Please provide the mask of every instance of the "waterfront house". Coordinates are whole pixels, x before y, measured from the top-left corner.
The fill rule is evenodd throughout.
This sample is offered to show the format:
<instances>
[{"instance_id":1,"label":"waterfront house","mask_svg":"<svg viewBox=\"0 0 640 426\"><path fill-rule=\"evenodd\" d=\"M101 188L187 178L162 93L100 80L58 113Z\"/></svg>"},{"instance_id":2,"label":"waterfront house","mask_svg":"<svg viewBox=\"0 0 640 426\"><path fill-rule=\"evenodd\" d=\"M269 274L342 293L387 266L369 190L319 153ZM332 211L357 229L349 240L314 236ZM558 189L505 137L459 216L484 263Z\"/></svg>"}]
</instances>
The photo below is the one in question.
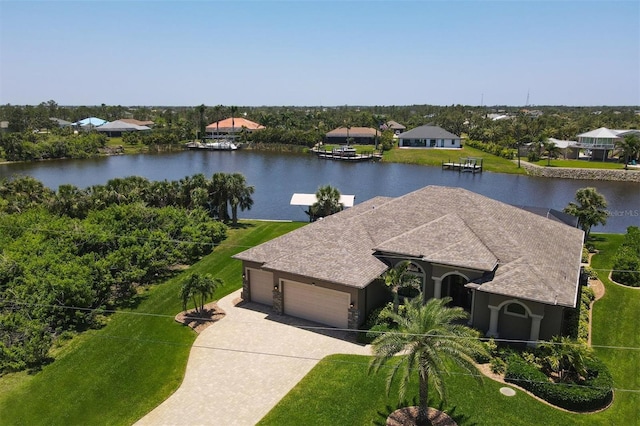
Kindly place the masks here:
<instances>
[{"instance_id":1,"label":"waterfront house","mask_svg":"<svg viewBox=\"0 0 640 426\"><path fill-rule=\"evenodd\" d=\"M411 271L421 280L423 299L452 297L451 305L459 306L469 312L469 324L492 336L509 339L536 341L565 333L580 297L583 232L558 220L527 211L460 188L429 186L396 198L377 197L233 256L243 262L243 299L271 306L275 312L299 317L340 328L358 328L372 311L390 300L382 276L387 270L400 262L409 261Z\"/></svg>"},{"instance_id":2,"label":"waterfront house","mask_svg":"<svg viewBox=\"0 0 640 426\"><path fill-rule=\"evenodd\" d=\"M149 131L152 129L150 127L134 124L129 123L122 120L118 120L106 123L94 129L99 132L107 134L107 136L112 137L117 137L122 136L123 133L127 133L145 131Z\"/></svg>"},{"instance_id":3,"label":"waterfront house","mask_svg":"<svg viewBox=\"0 0 640 426\"><path fill-rule=\"evenodd\" d=\"M398 137L398 147L439 148L461 148L461 139L460 137L437 126L424 125L402 133Z\"/></svg>"},{"instance_id":4,"label":"waterfront house","mask_svg":"<svg viewBox=\"0 0 640 426\"><path fill-rule=\"evenodd\" d=\"M232 117L209 124L206 128L207 137L213 139L235 139L241 131L250 133L259 130L266 128L260 124L244 118L238 117Z\"/></svg>"},{"instance_id":5,"label":"waterfront house","mask_svg":"<svg viewBox=\"0 0 640 426\"><path fill-rule=\"evenodd\" d=\"M640 131L631 129L623 130L614 130L603 127L584 133L578 135L578 140L575 146L586 151L590 154L590 158L603 161L607 159L612 151L616 148L616 144L623 140L626 135L634 133L640 134Z\"/></svg>"},{"instance_id":6,"label":"waterfront house","mask_svg":"<svg viewBox=\"0 0 640 426\"><path fill-rule=\"evenodd\" d=\"M376 145L376 138L380 137L380 132L374 128L364 127L339 127L325 134L325 143L330 144L345 144L349 143L367 145Z\"/></svg>"}]
</instances>

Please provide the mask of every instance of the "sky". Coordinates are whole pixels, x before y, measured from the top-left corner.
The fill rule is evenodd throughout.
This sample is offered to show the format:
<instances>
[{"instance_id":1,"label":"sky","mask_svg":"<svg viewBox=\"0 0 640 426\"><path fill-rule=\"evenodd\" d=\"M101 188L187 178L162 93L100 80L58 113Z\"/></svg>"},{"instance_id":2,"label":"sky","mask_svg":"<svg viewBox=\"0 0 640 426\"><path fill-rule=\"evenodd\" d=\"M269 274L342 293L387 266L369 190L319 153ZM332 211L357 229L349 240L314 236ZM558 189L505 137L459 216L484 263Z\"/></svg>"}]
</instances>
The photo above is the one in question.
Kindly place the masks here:
<instances>
[{"instance_id":1,"label":"sky","mask_svg":"<svg viewBox=\"0 0 640 426\"><path fill-rule=\"evenodd\" d=\"M386 1L380 0L322 1L318 0L246 1L0 1L0 104L33 105L53 99L60 105L236 105L240 106L435 105L573 105L577 106L640 105L640 1L602 1L506 1Z\"/></svg>"}]
</instances>

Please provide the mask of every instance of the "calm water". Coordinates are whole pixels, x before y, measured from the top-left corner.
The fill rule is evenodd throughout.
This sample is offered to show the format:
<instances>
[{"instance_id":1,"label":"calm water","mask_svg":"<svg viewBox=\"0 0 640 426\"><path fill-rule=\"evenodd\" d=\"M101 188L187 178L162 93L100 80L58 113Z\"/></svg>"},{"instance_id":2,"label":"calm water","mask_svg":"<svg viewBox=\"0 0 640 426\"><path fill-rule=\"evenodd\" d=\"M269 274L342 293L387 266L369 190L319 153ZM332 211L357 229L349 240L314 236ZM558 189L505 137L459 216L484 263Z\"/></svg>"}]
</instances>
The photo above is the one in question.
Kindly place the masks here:
<instances>
[{"instance_id":1,"label":"calm water","mask_svg":"<svg viewBox=\"0 0 640 426\"><path fill-rule=\"evenodd\" d=\"M428 185L458 186L510 204L563 209L574 197L577 189L587 186L593 186L608 199L610 215L607 225L594 230L623 233L630 224L640 226L640 185L631 183L549 179L490 173L474 174L443 171L439 168L401 164L375 163L349 163L319 159L311 155L289 155L246 151L224 152L210 152L185 151L177 153L149 155L117 156L83 160L60 160L44 162L0 165L0 178L18 174L31 175L54 190L61 184L69 183L81 187L104 183L111 178L138 175L153 180L177 180L189 175L203 173L208 177L217 172L239 172L246 176L248 183L255 187L253 210L238 213L241 218L308 220L302 207L288 205L293 192L315 193L319 186L329 184L336 187L344 194L356 194L356 203L379 195L398 196Z\"/></svg>"}]
</instances>

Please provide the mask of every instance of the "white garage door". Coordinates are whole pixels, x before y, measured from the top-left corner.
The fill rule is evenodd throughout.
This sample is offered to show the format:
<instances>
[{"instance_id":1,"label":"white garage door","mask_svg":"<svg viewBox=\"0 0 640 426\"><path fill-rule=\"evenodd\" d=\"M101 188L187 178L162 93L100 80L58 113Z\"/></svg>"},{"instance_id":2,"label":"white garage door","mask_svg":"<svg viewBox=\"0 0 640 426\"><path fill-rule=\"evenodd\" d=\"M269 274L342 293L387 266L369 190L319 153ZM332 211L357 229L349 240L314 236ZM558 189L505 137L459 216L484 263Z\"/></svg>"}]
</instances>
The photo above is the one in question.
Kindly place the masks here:
<instances>
[{"instance_id":1,"label":"white garage door","mask_svg":"<svg viewBox=\"0 0 640 426\"><path fill-rule=\"evenodd\" d=\"M250 295L251 301L272 306L273 304L273 290L274 286L273 281L273 274L270 272L264 271L257 269L253 269L247 268L250 290Z\"/></svg>"},{"instance_id":2,"label":"white garage door","mask_svg":"<svg viewBox=\"0 0 640 426\"><path fill-rule=\"evenodd\" d=\"M292 281L283 281L284 305L284 313L290 315L341 328L347 328L348 324L348 311L350 303L350 294L342 292Z\"/></svg>"}]
</instances>

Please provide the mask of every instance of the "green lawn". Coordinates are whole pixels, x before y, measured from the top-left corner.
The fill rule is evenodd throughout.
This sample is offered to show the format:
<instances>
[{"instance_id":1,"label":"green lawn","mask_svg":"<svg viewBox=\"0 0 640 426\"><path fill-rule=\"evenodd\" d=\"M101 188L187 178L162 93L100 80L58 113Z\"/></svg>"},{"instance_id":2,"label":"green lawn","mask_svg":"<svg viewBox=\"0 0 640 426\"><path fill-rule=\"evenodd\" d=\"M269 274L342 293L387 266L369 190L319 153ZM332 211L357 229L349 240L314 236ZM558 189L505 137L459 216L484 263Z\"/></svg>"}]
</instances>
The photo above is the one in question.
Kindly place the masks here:
<instances>
[{"instance_id":1,"label":"green lawn","mask_svg":"<svg viewBox=\"0 0 640 426\"><path fill-rule=\"evenodd\" d=\"M433 166L441 166L443 162L459 162L460 157L474 157L483 159L483 170L488 171L501 173L522 174L526 174L524 168L518 168L516 162L487 153L471 147L466 146L460 149L448 149L396 148L385 152L383 156L383 161L388 162L404 163Z\"/></svg>"},{"instance_id":2,"label":"green lawn","mask_svg":"<svg viewBox=\"0 0 640 426\"><path fill-rule=\"evenodd\" d=\"M599 169L609 169L620 170L624 169L624 164L615 162L590 161L582 160L575 160L553 159L550 163L550 167L580 168ZM547 167L547 159L543 159L531 163L540 166Z\"/></svg>"},{"instance_id":3,"label":"green lawn","mask_svg":"<svg viewBox=\"0 0 640 426\"><path fill-rule=\"evenodd\" d=\"M218 299L241 287L241 262L229 259L231 255L304 225L304 223L246 221L237 229L229 229L229 236L221 246L185 272L147 291L138 306L129 313L115 313L104 328L84 333L59 350L53 363L43 368L41 372L31 375L24 373L6 375L0 379L0 425L62 425L131 424L155 407L177 389L183 379L187 358L196 334L188 328L176 323L172 317L182 309L178 294L182 280L191 272L210 273L224 281L225 285L216 292L213 299ZM148 312L159 316L138 315Z\"/></svg>"},{"instance_id":4,"label":"green lawn","mask_svg":"<svg viewBox=\"0 0 640 426\"><path fill-rule=\"evenodd\" d=\"M429 405L444 408L459 424L490 425L550 424L555 425L637 425L640 418L640 352L640 333L636 330L640 319L640 291L616 286L605 279L607 295L594 305L594 345L632 347L637 349L629 350L597 348L596 352L610 368L616 388L637 390L633 392L616 391L612 407L599 413L591 414L575 414L561 411L542 403L519 391L515 397L505 397L498 392L501 384L485 378L481 385L472 377L456 372L445 380L449 398L443 404L432 391ZM297 425L303 422L316 425L351 424L383 424L387 415L398 407L416 404L418 394L417 380L408 389L406 402L399 404L395 393L385 398L384 370L380 375L367 375L367 366L370 358L365 356L334 355L324 359L261 421L261 425ZM594 269L606 269L611 267L611 256L622 240L622 235L596 235L596 245L603 253L594 257Z\"/></svg>"},{"instance_id":5,"label":"green lawn","mask_svg":"<svg viewBox=\"0 0 640 426\"><path fill-rule=\"evenodd\" d=\"M107 143L107 147L113 147L122 146L124 149L124 154L132 154L145 153L149 151L148 146L141 144L130 144L124 143L122 137L109 137Z\"/></svg>"}]
</instances>

